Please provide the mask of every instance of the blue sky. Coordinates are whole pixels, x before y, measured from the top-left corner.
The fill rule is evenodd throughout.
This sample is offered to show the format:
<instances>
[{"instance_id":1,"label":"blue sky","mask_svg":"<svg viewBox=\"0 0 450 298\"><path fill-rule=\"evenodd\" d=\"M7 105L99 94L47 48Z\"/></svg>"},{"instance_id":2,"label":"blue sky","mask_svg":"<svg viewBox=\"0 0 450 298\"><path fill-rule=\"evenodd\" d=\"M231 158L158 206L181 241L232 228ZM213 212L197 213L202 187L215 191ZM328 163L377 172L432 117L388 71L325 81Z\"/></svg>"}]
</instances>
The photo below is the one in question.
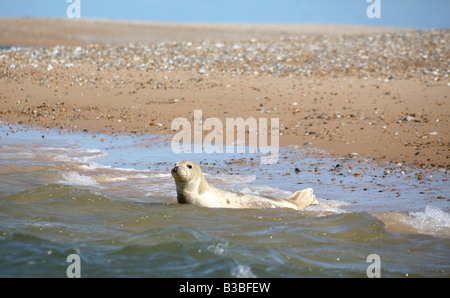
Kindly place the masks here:
<instances>
[{"instance_id":1,"label":"blue sky","mask_svg":"<svg viewBox=\"0 0 450 298\"><path fill-rule=\"evenodd\" d=\"M450 0L372 0L381 2L381 18L369 19L366 14L366 10L369 5L368 0L128 0L124 1L108 0L79 0L81 4L81 18L111 19L174 22L228 22L251 23L309 23L374 25L408 27L412 27L424 29L439 28L450 28ZM70 3L65 0L0 0L0 17L19 17L23 16L36 17L67 17L66 10Z\"/></svg>"}]
</instances>

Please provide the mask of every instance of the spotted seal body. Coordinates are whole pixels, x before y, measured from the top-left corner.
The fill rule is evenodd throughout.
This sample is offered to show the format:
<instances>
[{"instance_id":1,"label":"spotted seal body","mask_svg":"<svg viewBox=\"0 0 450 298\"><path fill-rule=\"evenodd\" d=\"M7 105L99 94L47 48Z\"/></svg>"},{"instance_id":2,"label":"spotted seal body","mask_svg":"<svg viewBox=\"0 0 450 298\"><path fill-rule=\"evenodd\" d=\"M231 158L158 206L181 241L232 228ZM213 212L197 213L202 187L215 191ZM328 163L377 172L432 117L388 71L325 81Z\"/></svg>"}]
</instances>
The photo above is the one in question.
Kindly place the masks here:
<instances>
[{"instance_id":1,"label":"spotted seal body","mask_svg":"<svg viewBox=\"0 0 450 298\"><path fill-rule=\"evenodd\" d=\"M318 204L311 188L296 192L292 195L286 198L275 198L251 194L247 194L228 191L216 188L208 184L199 165L192 161L182 161L175 164L171 172L176 184L177 196L178 203L185 204L191 204L199 206L214 208L289 208L297 210L301 210L312 204Z\"/></svg>"}]
</instances>

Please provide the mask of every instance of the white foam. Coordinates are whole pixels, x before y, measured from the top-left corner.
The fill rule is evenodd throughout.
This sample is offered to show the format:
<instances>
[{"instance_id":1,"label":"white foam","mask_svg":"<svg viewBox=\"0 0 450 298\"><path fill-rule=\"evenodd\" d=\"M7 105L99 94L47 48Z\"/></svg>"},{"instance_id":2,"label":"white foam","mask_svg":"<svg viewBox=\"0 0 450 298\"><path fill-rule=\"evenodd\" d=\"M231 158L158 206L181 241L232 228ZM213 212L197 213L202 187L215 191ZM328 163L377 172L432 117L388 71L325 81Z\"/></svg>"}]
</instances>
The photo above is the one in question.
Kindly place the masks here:
<instances>
[{"instance_id":1,"label":"white foam","mask_svg":"<svg viewBox=\"0 0 450 298\"><path fill-rule=\"evenodd\" d=\"M88 149L74 148L54 147L43 147L38 150L40 150L44 152L49 151L56 151L69 152L70 154L79 155L84 155L91 154L102 155L106 154L107 155L109 154L101 151L102 150L96 149Z\"/></svg>"},{"instance_id":2,"label":"white foam","mask_svg":"<svg viewBox=\"0 0 450 298\"><path fill-rule=\"evenodd\" d=\"M103 152L99 151L98 151L98 153L94 155L90 156L86 156L80 157L78 159L83 162L87 162L92 159L97 159L106 157L110 154L106 153Z\"/></svg>"},{"instance_id":3,"label":"white foam","mask_svg":"<svg viewBox=\"0 0 450 298\"><path fill-rule=\"evenodd\" d=\"M63 181L60 182L71 185L88 186L97 186L98 184L96 180L89 176L82 175L77 172L63 172L62 175Z\"/></svg>"},{"instance_id":4,"label":"white foam","mask_svg":"<svg viewBox=\"0 0 450 298\"><path fill-rule=\"evenodd\" d=\"M250 267L246 265L242 265L240 264L233 268L231 272L232 276L239 278L256 278L256 275L252 272Z\"/></svg>"},{"instance_id":5,"label":"white foam","mask_svg":"<svg viewBox=\"0 0 450 298\"><path fill-rule=\"evenodd\" d=\"M228 184L247 184L256 181L256 176L254 175L232 175L221 174L217 175L211 176L211 180L217 179ZM204 175L209 177L209 175L205 173Z\"/></svg>"},{"instance_id":6,"label":"white foam","mask_svg":"<svg viewBox=\"0 0 450 298\"><path fill-rule=\"evenodd\" d=\"M138 170L130 168L113 168L113 169L118 171L133 172L152 172L149 170Z\"/></svg>"},{"instance_id":7,"label":"white foam","mask_svg":"<svg viewBox=\"0 0 450 298\"><path fill-rule=\"evenodd\" d=\"M69 162L74 163L72 162L87 163L93 159L97 159L107 157L109 154L97 149L86 149L64 148L60 148L49 147L45 148L41 148L41 152L44 154L49 154L55 161Z\"/></svg>"},{"instance_id":8,"label":"white foam","mask_svg":"<svg viewBox=\"0 0 450 298\"><path fill-rule=\"evenodd\" d=\"M150 178L153 176L146 174L136 173L138 174L136 174L129 176L129 178L134 179L145 179Z\"/></svg>"},{"instance_id":9,"label":"white foam","mask_svg":"<svg viewBox=\"0 0 450 298\"><path fill-rule=\"evenodd\" d=\"M98 176L97 179L98 180L102 183L115 182L123 182L128 180L129 178L130 177L120 176L116 177L105 175L101 175L103 176Z\"/></svg>"},{"instance_id":10,"label":"white foam","mask_svg":"<svg viewBox=\"0 0 450 298\"><path fill-rule=\"evenodd\" d=\"M211 245L207 248L214 253L218 255L225 255L226 251L228 247L228 242L226 243L219 243L212 245Z\"/></svg>"},{"instance_id":11,"label":"white foam","mask_svg":"<svg viewBox=\"0 0 450 298\"><path fill-rule=\"evenodd\" d=\"M96 177L97 179L98 180L105 183L112 182L122 182L127 181L131 179L142 179L151 178L151 176L144 174L134 174L132 175L126 175L128 176L122 175L117 176L111 175L101 175Z\"/></svg>"},{"instance_id":12,"label":"white foam","mask_svg":"<svg viewBox=\"0 0 450 298\"><path fill-rule=\"evenodd\" d=\"M79 165L78 167L83 170L91 170L104 169L108 169L112 167L108 166L107 166L97 162L90 162L88 163L83 165Z\"/></svg>"},{"instance_id":13,"label":"white foam","mask_svg":"<svg viewBox=\"0 0 450 298\"><path fill-rule=\"evenodd\" d=\"M109 168L111 167L100 163L91 161L92 159L96 159L103 158L108 156L108 154L96 149L79 149L57 148L45 148L42 154L46 154L50 156L49 157L58 162L69 163L75 165L82 170L94 170L101 169ZM57 152L61 150L63 152ZM54 154L56 153L62 153L60 154Z\"/></svg>"},{"instance_id":14,"label":"white foam","mask_svg":"<svg viewBox=\"0 0 450 298\"><path fill-rule=\"evenodd\" d=\"M72 149L60 147L43 147L39 149L42 151L69 151L74 149Z\"/></svg>"},{"instance_id":15,"label":"white foam","mask_svg":"<svg viewBox=\"0 0 450 298\"><path fill-rule=\"evenodd\" d=\"M56 161L71 163L77 162L80 161L76 158L67 156L68 155L54 155L53 158Z\"/></svg>"},{"instance_id":16,"label":"white foam","mask_svg":"<svg viewBox=\"0 0 450 298\"><path fill-rule=\"evenodd\" d=\"M439 233L443 232L450 235L450 214L441 210L441 209L433 206L427 205L423 212L411 212L410 214L411 220L410 224L422 233L428 234Z\"/></svg>"},{"instance_id":17,"label":"white foam","mask_svg":"<svg viewBox=\"0 0 450 298\"><path fill-rule=\"evenodd\" d=\"M344 210L339 207L343 207L351 205L350 203L341 201L333 200L327 200L317 199L318 203L320 204L308 206L307 209L308 211L319 212L329 212L339 214L343 213L347 213L348 212Z\"/></svg>"},{"instance_id":18,"label":"white foam","mask_svg":"<svg viewBox=\"0 0 450 298\"><path fill-rule=\"evenodd\" d=\"M156 174L152 175L152 178L163 178L172 177L172 175L167 173L158 173L160 174Z\"/></svg>"}]
</instances>

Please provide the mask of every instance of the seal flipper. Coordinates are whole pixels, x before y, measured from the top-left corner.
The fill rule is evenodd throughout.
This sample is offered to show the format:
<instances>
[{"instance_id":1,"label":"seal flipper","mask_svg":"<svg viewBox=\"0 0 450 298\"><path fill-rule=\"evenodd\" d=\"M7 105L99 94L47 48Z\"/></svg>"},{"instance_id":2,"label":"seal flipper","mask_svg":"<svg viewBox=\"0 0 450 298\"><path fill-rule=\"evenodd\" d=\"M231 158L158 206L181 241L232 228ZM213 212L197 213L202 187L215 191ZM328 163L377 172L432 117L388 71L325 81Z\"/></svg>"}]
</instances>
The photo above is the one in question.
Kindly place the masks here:
<instances>
[{"instance_id":1,"label":"seal flipper","mask_svg":"<svg viewBox=\"0 0 450 298\"><path fill-rule=\"evenodd\" d=\"M295 192L295 193L287 198L286 199L291 201L295 203L297 206L297 210L301 210L311 205L315 205L319 203L316 199L312 188L308 188L303 190Z\"/></svg>"}]
</instances>

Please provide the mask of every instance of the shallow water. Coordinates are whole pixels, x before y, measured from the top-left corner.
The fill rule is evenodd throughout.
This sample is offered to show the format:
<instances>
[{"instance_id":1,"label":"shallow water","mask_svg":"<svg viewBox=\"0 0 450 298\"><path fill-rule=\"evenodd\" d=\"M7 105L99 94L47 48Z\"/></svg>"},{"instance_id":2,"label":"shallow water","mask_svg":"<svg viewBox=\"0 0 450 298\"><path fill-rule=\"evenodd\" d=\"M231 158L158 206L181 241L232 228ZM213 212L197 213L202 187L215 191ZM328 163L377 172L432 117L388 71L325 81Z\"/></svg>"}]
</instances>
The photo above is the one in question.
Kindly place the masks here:
<instances>
[{"instance_id":1,"label":"shallow water","mask_svg":"<svg viewBox=\"0 0 450 298\"><path fill-rule=\"evenodd\" d=\"M370 253L380 255L381 277L450 277L450 229L448 173L444 170L427 171L394 164L376 162L352 156L337 161L325 153L296 147L282 148L279 162L274 165L260 165L257 154L172 154L167 138L159 136L118 136L31 129L0 124L0 277L66 277L68 254L77 254L81 257L81 277L365 277ZM175 185L169 171L175 161L190 159L200 163L210 184L226 189L276 196L286 196L298 190L312 186L320 203L301 212L287 209L244 210L203 208L176 204Z\"/></svg>"}]
</instances>

